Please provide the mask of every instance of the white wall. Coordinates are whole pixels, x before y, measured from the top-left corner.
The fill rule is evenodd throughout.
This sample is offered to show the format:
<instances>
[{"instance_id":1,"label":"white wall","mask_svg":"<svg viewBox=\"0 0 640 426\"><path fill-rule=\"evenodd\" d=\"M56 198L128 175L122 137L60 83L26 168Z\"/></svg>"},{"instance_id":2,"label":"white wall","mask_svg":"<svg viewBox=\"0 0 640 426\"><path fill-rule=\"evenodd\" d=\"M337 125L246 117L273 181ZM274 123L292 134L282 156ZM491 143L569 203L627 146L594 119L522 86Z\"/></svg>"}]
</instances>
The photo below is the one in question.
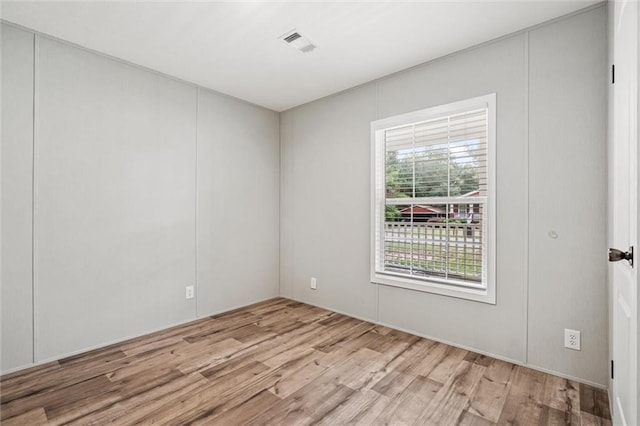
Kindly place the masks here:
<instances>
[{"instance_id":1,"label":"white wall","mask_svg":"<svg viewBox=\"0 0 640 426\"><path fill-rule=\"evenodd\" d=\"M601 7L475 48L288 111L281 114L281 295L379 322L472 349L600 385L607 385L605 253L605 137L606 9ZM492 305L369 283L370 121L496 91L497 95L497 223L497 305ZM579 352L563 349L563 328L582 329L583 349ZM309 277L318 277L318 291L309 290ZM548 239L547 232L552 229L559 234L558 240Z\"/></svg>"},{"instance_id":2,"label":"white wall","mask_svg":"<svg viewBox=\"0 0 640 426\"><path fill-rule=\"evenodd\" d=\"M326 307L364 318L376 318L376 288L369 283L369 222L367 216L369 209L369 123L376 118L376 86L366 86L351 91L346 95L326 98L282 114L281 171L284 184L282 191L281 248L282 275L280 292L284 296ZM310 276L317 277L319 291L309 291Z\"/></svg>"},{"instance_id":3,"label":"white wall","mask_svg":"<svg viewBox=\"0 0 640 426\"><path fill-rule=\"evenodd\" d=\"M33 35L3 24L3 65L3 86L16 82L2 92L3 114L3 186L10 181L12 191L3 192L3 265L20 255L20 262L2 274L2 348L4 372L153 331L232 307L278 296L278 114L44 37ZM262 212L258 223L254 215L232 216L246 223L223 222L239 208L245 197L258 202ZM33 283L31 277L31 197L34 201L33 233ZM197 285L196 300L185 300L186 285ZM247 261L247 253L255 267L233 272ZM229 266L212 272L208 264ZM14 208L5 208L13 200L20 202ZM197 270L195 261L208 266ZM30 179L34 170L33 195Z\"/></svg>"},{"instance_id":4,"label":"white wall","mask_svg":"<svg viewBox=\"0 0 640 426\"><path fill-rule=\"evenodd\" d=\"M0 308L0 371L29 363L33 357L32 264L32 201L33 113L33 83L34 35L8 26L0 26L2 91L1 102L1 186L1 245L2 261L1 265Z\"/></svg>"},{"instance_id":5,"label":"white wall","mask_svg":"<svg viewBox=\"0 0 640 426\"><path fill-rule=\"evenodd\" d=\"M607 156L606 135L608 68L606 21L606 8L602 7L596 11L540 28L530 33L529 118L530 139L529 160L530 167L529 178L529 331L528 360L531 364L567 373L605 385L608 381L608 333L606 232L607 202ZM557 349L562 343L562 331L564 327L580 330L582 334L581 352ZM551 239L547 234L554 230L559 238Z\"/></svg>"},{"instance_id":6,"label":"white wall","mask_svg":"<svg viewBox=\"0 0 640 426\"><path fill-rule=\"evenodd\" d=\"M269 110L217 95L201 88L198 105L198 231L197 236L198 260L198 314L202 316L235 308L278 295L279 193L279 123L277 114Z\"/></svg>"},{"instance_id":7,"label":"white wall","mask_svg":"<svg viewBox=\"0 0 640 426\"><path fill-rule=\"evenodd\" d=\"M34 266L36 353L37 359L52 359L64 354L189 320L195 317L195 300L184 300L184 286L195 285L195 234L196 89L191 87L46 38L40 38L37 52L34 217Z\"/></svg>"}]
</instances>

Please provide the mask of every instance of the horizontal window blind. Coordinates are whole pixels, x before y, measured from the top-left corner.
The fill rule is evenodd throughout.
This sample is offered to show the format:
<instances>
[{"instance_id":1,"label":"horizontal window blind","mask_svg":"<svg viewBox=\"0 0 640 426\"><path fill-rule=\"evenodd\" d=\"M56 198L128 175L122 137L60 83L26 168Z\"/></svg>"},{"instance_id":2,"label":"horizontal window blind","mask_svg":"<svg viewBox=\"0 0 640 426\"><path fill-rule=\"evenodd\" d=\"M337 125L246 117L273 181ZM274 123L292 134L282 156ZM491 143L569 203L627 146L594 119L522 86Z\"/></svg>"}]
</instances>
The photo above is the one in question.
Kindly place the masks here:
<instances>
[{"instance_id":1,"label":"horizontal window blind","mask_svg":"<svg viewBox=\"0 0 640 426\"><path fill-rule=\"evenodd\" d=\"M381 225L377 233L376 269L381 272L416 278L436 279L451 284L482 287L486 284L485 218L488 190L488 109L483 107L383 130L384 158L376 162L377 185L383 185L384 212L377 212L376 217Z\"/></svg>"}]
</instances>

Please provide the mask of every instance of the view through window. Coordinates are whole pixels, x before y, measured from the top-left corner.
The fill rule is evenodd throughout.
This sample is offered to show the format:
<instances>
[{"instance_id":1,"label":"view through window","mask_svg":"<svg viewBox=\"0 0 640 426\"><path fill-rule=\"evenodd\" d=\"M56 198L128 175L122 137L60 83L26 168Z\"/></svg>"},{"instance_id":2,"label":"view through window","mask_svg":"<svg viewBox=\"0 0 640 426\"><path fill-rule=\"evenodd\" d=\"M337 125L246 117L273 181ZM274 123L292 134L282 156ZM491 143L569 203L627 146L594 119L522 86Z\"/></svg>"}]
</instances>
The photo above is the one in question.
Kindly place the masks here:
<instances>
[{"instance_id":1,"label":"view through window","mask_svg":"<svg viewBox=\"0 0 640 426\"><path fill-rule=\"evenodd\" d=\"M470 100L376 122L373 129L376 148L375 169L375 208L374 252L375 272L385 274L390 280L395 276L456 286L483 289L487 288L489 210L491 193L490 170L490 136L491 102Z\"/></svg>"}]
</instances>

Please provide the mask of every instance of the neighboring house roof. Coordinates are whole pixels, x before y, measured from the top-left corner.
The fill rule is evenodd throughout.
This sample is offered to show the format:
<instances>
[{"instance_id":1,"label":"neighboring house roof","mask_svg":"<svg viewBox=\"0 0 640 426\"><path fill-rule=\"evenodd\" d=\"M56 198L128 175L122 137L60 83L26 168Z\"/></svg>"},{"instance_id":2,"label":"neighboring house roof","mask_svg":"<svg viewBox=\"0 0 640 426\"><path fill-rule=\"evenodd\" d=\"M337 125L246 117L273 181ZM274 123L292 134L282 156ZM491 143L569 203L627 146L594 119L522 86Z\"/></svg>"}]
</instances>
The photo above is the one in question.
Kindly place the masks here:
<instances>
[{"instance_id":1,"label":"neighboring house roof","mask_svg":"<svg viewBox=\"0 0 640 426\"><path fill-rule=\"evenodd\" d=\"M401 214L445 214L446 210L442 208L439 208L427 205L414 205L400 209ZM479 196L479 190L475 190L461 195L461 197L466 197Z\"/></svg>"},{"instance_id":2,"label":"neighboring house roof","mask_svg":"<svg viewBox=\"0 0 640 426\"><path fill-rule=\"evenodd\" d=\"M413 206L404 208L400 210L401 213L406 214L442 214L446 212L442 209L430 206L420 205L415 205Z\"/></svg>"}]
</instances>

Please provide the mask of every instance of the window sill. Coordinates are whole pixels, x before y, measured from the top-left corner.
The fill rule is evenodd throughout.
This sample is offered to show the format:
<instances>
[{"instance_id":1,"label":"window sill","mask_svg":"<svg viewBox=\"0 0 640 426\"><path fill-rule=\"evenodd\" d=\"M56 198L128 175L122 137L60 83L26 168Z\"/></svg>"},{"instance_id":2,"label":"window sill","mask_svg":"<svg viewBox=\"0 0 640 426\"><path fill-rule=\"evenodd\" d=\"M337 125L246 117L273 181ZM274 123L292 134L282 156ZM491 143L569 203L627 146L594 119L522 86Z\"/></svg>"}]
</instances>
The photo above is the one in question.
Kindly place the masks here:
<instances>
[{"instance_id":1,"label":"window sill","mask_svg":"<svg viewBox=\"0 0 640 426\"><path fill-rule=\"evenodd\" d=\"M413 279L377 272L373 272L371 276L371 282L373 283L430 293L452 297L496 305L495 287L490 285L488 288L480 288L466 287L441 283L419 279Z\"/></svg>"}]
</instances>

